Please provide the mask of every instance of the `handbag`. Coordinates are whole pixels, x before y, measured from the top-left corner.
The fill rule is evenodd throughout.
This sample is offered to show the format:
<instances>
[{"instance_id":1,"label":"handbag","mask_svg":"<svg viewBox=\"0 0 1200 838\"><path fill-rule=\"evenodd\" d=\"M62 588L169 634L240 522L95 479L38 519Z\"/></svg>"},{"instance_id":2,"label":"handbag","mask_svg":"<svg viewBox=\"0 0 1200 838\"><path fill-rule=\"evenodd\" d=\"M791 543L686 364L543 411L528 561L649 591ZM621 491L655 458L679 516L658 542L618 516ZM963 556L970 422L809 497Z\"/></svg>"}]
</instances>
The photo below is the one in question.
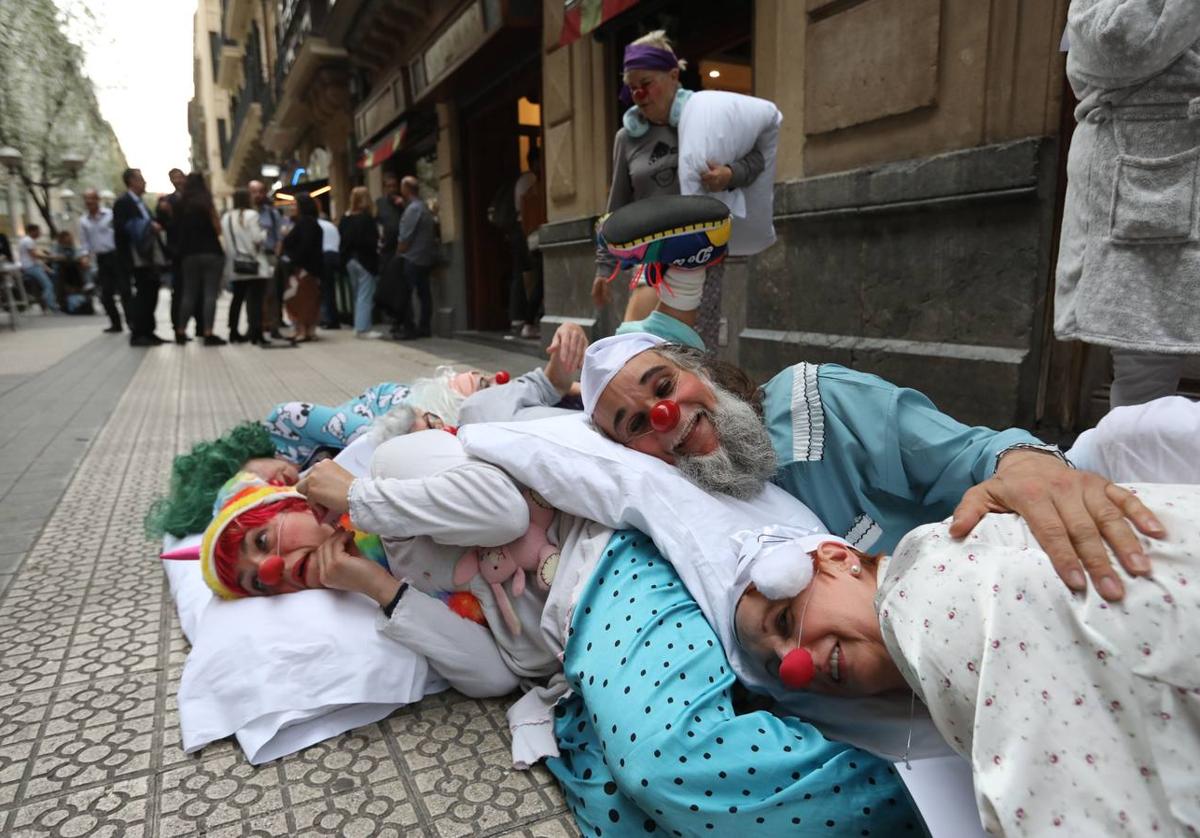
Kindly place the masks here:
<instances>
[{"instance_id":1,"label":"handbag","mask_svg":"<svg viewBox=\"0 0 1200 838\"><path fill-rule=\"evenodd\" d=\"M234 251L234 255L232 267L234 275L242 277L258 277L260 272L257 259L252 256L248 256L240 252L237 247L237 240L233 233L232 216L228 214L225 217L230 244Z\"/></svg>"}]
</instances>

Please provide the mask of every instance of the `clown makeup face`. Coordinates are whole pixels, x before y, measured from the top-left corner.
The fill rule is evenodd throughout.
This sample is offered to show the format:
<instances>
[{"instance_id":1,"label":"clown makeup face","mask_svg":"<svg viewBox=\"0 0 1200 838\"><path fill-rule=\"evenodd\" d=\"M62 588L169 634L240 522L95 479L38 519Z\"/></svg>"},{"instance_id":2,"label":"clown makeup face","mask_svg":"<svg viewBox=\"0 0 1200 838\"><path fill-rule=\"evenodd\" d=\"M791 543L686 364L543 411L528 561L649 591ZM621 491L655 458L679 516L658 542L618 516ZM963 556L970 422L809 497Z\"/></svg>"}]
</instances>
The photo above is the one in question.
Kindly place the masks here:
<instances>
[{"instance_id":1,"label":"clown makeup face","mask_svg":"<svg viewBox=\"0 0 1200 838\"><path fill-rule=\"evenodd\" d=\"M618 443L677 466L689 480L707 491L722 493L743 499L755 496L776 470L776 460L769 436L752 406L711 382L705 375L682 367L658 351L650 350L635 356L616 375L598 399L592 418L599 428ZM674 428L665 432L652 429L648 413L659 400L672 399L680 408L680 419Z\"/></svg>"},{"instance_id":2,"label":"clown makeup face","mask_svg":"<svg viewBox=\"0 0 1200 838\"><path fill-rule=\"evenodd\" d=\"M679 86L679 69L674 69L668 72L659 70L633 69L625 73L624 80L630 91L634 102L646 120L656 124L666 124L669 120L670 110Z\"/></svg>"},{"instance_id":3,"label":"clown makeup face","mask_svg":"<svg viewBox=\"0 0 1200 838\"><path fill-rule=\"evenodd\" d=\"M792 649L802 646L811 653L816 672L807 689L817 693L843 697L867 696L907 687L884 644L874 606L877 562L837 542L824 542L815 552L816 571L812 582L803 592L789 599L769 600L751 585L739 601L734 615L738 644L761 661L771 675L778 677L780 663Z\"/></svg>"},{"instance_id":4,"label":"clown makeup face","mask_svg":"<svg viewBox=\"0 0 1200 838\"><path fill-rule=\"evenodd\" d=\"M450 382L450 387L464 397L468 397L476 392L491 387L493 383L494 375L485 374L477 370L472 370L454 375Z\"/></svg>"},{"instance_id":5,"label":"clown makeup face","mask_svg":"<svg viewBox=\"0 0 1200 838\"><path fill-rule=\"evenodd\" d=\"M236 570L237 580L244 591L260 596L281 594L319 587L316 568L309 560L316 548L334 534L333 526L321 524L312 511L285 511L274 517L263 525L249 528L240 546ZM279 582L271 586L259 578L259 568L265 560L276 554L283 559L283 571Z\"/></svg>"},{"instance_id":6,"label":"clown makeup face","mask_svg":"<svg viewBox=\"0 0 1200 838\"><path fill-rule=\"evenodd\" d=\"M254 458L243 464L243 470L251 472L269 484L275 486L294 486L299 480L299 469L294 464L279 458Z\"/></svg>"}]
</instances>

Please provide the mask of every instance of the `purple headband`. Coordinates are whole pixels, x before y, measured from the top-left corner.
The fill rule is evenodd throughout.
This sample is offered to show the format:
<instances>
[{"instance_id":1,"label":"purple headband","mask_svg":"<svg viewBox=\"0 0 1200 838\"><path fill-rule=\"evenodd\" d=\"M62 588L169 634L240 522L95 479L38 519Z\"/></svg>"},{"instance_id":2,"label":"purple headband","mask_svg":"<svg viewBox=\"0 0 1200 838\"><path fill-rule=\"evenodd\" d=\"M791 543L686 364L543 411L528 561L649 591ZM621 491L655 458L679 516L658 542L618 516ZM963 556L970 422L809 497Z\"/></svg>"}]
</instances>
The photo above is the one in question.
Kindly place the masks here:
<instances>
[{"instance_id":1,"label":"purple headband","mask_svg":"<svg viewBox=\"0 0 1200 838\"><path fill-rule=\"evenodd\" d=\"M668 72L673 69L677 69L679 65L677 56L668 50L646 44L630 44L625 48L624 55L623 71L628 71L636 69L653 70Z\"/></svg>"}]
</instances>

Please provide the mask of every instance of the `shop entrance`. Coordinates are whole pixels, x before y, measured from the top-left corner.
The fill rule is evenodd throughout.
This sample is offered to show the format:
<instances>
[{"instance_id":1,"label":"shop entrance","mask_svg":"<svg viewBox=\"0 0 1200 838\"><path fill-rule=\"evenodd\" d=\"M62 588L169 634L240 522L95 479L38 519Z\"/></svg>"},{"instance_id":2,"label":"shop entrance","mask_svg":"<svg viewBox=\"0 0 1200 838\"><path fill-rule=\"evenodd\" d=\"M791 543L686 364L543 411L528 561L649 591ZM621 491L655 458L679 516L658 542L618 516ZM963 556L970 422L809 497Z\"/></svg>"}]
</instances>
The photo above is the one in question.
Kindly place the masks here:
<instances>
[{"instance_id":1,"label":"shop entrance","mask_svg":"<svg viewBox=\"0 0 1200 838\"><path fill-rule=\"evenodd\" d=\"M513 224L517 180L527 169L528 149L540 145L540 67L538 61L531 61L462 110L464 218L467 282L467 309L469 328L480 331L509 331L511 324L510 297L516 262L513 251L521 234L519 225Z\"/></svg>"}]
</instances>

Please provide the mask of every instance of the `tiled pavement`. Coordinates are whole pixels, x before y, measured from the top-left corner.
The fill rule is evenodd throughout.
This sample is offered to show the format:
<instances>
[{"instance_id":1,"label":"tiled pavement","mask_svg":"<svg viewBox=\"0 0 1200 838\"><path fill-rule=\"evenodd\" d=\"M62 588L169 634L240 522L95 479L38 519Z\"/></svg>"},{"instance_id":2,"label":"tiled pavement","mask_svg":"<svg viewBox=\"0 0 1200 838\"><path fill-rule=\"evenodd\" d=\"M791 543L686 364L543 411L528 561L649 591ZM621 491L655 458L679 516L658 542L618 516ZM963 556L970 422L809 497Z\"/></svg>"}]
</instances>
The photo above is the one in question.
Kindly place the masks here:
<instances>
[{"instance_id":1,"label":"tiled pavement","mask_svg":"<svg viewBox=\"0 0 1200 838\"><path fill-rule=\"evenodd\" d=\"M0 329L0 835L132 836L334 835L561 836L578 834L560 793L546 771L511 771L503 704L445 693L396 712L392 717L255 769L230 740L188 757L181 752L175 696L187 651L155 553L140 529L145 508L163 486L172 455L197 440L217 434L240 419L262 416L277 400L339 401L380 380L409 380L447 362L524 372L534 359L458 342L433 340L411 345L355 341L346 330L302 349L263 351L252 347L131 349L120 337L98 335L101 318L31 318L15 333Z\"/></svg>"}]
</instances>

